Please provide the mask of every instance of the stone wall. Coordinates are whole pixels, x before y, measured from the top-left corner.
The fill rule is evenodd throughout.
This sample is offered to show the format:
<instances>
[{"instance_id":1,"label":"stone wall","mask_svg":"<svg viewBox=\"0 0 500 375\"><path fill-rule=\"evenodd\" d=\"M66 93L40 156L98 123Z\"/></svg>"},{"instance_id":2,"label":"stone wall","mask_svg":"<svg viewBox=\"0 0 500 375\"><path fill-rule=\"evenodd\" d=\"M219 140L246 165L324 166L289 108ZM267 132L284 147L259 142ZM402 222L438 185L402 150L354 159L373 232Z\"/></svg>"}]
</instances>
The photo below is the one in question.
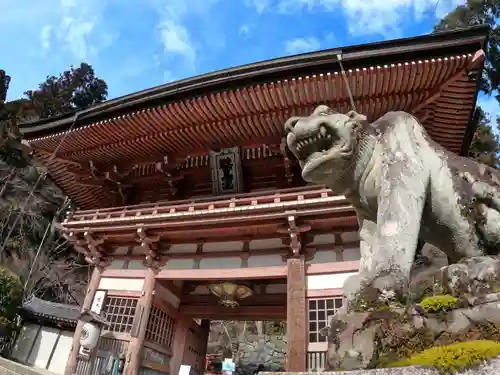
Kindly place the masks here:
<instances>
[{"instance_id":1,"label":"stone wall","mask_svg":"<svg viewBox=\"0 0 500 375\"><path fill-rule=\"evenodd\" d=\"M233 358L246 374L250 374L256 369L258 365L263 364L268 371L276 371L283 370L285 366L286 348L287 344L285 335L269 334L257 334L255 330L255 326L253 322L247 322L246 328L242 329L244 322L226 322L227 333L221 324L212 324L207 350L208 354L216 355L222 358L232 355ZM228 332L232 339L228 340Z\"/></svg>"}]
</instances>

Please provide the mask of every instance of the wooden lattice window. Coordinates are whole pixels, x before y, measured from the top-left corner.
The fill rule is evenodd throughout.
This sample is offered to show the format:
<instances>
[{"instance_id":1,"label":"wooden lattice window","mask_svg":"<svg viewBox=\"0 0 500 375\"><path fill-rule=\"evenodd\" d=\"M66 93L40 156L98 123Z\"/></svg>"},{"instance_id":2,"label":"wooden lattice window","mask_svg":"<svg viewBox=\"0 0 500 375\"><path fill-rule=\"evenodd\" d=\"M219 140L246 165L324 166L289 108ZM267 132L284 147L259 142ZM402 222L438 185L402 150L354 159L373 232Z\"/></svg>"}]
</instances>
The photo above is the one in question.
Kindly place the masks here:
<instances>
[{"instance_id":1,"label":"wooden lattice window","mask_svg":"<svg viewBox=\"0 0 500 375\"><path fill-rule=\"evenodd\" d=\"M175 320L171 317L164 311L156 306L152 306L146 330L146 340L156 343L167 348L171 348L174 332L175 324Z\"/></svg>"},{"instance_id":2,"label":"wooden lattice window","mask_svg":"<svg viewBox=\"0 0 500 375\"><path fill-rule=\"evenodd\" d=\"M111 325L109 329L116 332L126 333L130 333L132 326L134 317L136 310L138 299L129 297L115 297L111 296L106 299L105 310L106 318L110 323Z\"/></svg>"},{"instance_id":3,"label":"wooden lattice window","mask_svg":"<svg viewBox=\"0 0 500 375\"><path fill-rule=\"evenodd\" d=\"M312 343L326 342L327 338L319 333L321 329L325 328L329 323L328 318L335 314L338 309L342 306L343 301L343 297L333 297L335 298L313 299L309 299L309 342Z\"/></svg>"}]
</instances>

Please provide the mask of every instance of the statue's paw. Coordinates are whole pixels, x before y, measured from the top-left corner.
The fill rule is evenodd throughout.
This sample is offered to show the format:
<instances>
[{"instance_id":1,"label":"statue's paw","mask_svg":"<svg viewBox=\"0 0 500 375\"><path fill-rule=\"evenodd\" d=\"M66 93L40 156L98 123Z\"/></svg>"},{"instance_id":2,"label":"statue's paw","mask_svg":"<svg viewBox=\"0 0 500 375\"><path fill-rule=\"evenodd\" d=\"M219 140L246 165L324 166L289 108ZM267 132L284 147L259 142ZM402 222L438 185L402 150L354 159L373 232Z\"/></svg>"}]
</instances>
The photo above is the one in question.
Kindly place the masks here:
<instances>
[{"instance_id":1,"label":"statue's paw","mask_svg":"<svg viewBox=\"0 0 500 375\"><path fill-rule=\"evenodd\" d=\"M481 209L481 213L483 220L477 222L476 227L479 232L486 243L488 245L494 249L498 249L498 252L500 252L500 212L484 205L482 205Z\"/></svg>"},{"instance_id":2,"label":"statue's paw","mask_svg":"<svg viewBox=\"0 0 500 375\"><path fill-rule=\"evenodd\" d=\"M408 280L404 277L395 272L375 277L371 283L371 287L378 290L381 295L388 300L392 300L402 296L407 292L408 286Z\"/></svg>"},{"instance_id":3,"label":"statue's paw","mask_svg":"<svg viewBox=\"0 0 500 375\"><path fill-rule=\"evenodd\" d=\"M343 293L346 299L350 301L354 300L364 286L366 282L366 277L361 274L350 275L344 282L343 287Z\"/></svg>"}]
</instances>

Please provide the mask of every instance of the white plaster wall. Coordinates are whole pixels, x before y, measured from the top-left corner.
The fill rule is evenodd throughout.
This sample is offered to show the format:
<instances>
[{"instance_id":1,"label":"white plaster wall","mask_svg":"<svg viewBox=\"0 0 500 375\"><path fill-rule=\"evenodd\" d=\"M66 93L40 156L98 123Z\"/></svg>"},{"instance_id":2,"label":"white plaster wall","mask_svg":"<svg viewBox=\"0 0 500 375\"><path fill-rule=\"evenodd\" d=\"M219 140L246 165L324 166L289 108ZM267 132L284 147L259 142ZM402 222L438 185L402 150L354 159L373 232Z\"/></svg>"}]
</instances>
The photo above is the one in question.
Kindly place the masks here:
<instances>
[{"instance_id":1,"label":"white plaster wall","mask_svg":"<svg viewBox=\"0 0 500 375\"><path fill-rule=\"evenodd\" d=\"M197 249L197 244L195 243L191 243L193 244L176 244L172 245L170 249L169 248L168 253L195 253Z\"/></svg>"},{"instance_id":2,"label":"white plaster wall","mask_svg":"<svg viewBox=\"0 0 500 375\"><path fill-rule=\"evenodd\" d=\"M109 290L137 291L142 291L144 283L144 279L137 279L115 278L101 278L98 289Z\"/></svg>"},{"instance_id":3,"label":"white plaster wall","mask_svg":"<svg viewBox=\"0 0 500 375\"><path fill-rule=\"evenodd\" d=\"M351 232L345 232L341 234L342 241L345 243L356 242L354 241L359 241L359 233L358 231L355 231Z\"/></svg>"},{"instance_id":4,"label":"white plaster wall","mask_svg":"<svg viewBox=\"0 0 500 375\"><path fill-rule=\"evenodd\" d=\"M36 338L39 327L38 325L30 324L24 324L21 328L20 332L11 353L11 357L16 360L22 363L26 363L32 344Z\"/></svg>"},{"instance_id":5,"label":"white plaster wall","mask_svg":"<svg viewBox=\"0 0 500 375\"><path fill-rule=\"evenodd\" d=\"M360 260L360 251L359 247L355 248L348 248L343 251L343 260L346 261L355 261Z\"/></svg>"},{"instance_id":6,"label":"white plaster wall","mask_svg":"<svg viewBox=\"0 0 500 375\"><path fill-rule=\"evenodd\" d=\"M239 257L229 257L227 258L208 258L200 260L200 269L220 269L237 268L241 268L242 259Z\"/></svg>"},{"instance_id":7,"label":"white plaster wall","mask_svg":"<svg viewBox=\"0 0 500 375\"><path fill-rule=\"evenodd\" d=\"M56 328L40 326L33 324L24 324L11 353L11 358L21 363L43 369L47 369L53 373L63 375L71 347L72 342L73 332L69 331L63 331ZM50 357L52 350L54 354Z\"/></svg>"},{"instance_id":8,"label":"white plaster wall","mask_svg":"<svg viewBox=\"0 0 500 375\"><path fill-rule=\"evenodd\" d=\"M163 269L193 269L195 264L195 263L194 259L170 259L172 260L168 260L166 265L160 268Z\"/></svg>"},{"instance_id":9,"label":"white plaster wall","mask_svg":"<svg viewBox=\"0 0 500 375\"><path fill-rule=\"evenodd\" d=\"M337 260L337 256L335 251L331 250L327 250L323 251L317 251L314 256L314 258L306 262L309 264L319 264L336 262Z\"/></svg>"},{"instance_id":10,"label":"white plaster wall","mask_svg":"<svg viewBox=\"0 0 500 375\"><path fill-rule=\"evenodd\" d=\"M328 343L326 342L310 343L309 341L308 345L308 349L306 349L310 352L326 352L328 349Z\"/></svg>"},{"instance_id":11,"label":"white plaster wall","mask_svg":"<svg viewBox=\"0 0 500 375\"><path fill-rule=\"evenodd\" d=\"M53 349L56 344L57 338L59 336L60 330L55 328L49 327L42 327L36 341L35 342L32 350L28 358L27 363L30 365L44 369L47 367L50 355Z\"/></svg>"},{"instance_id":12,"label":"white plaster wall","mask_svg":"<svg viewBox=\"0 0 500 375\"><path fill-rule=\"evenodd\" d=\"M275 239L268 239L254 240L250 241L249 245L250 249L265 249L280 248L284 246L281 240L282 239L277 238Z\"/></svg>"},{"instance_id":13,"label":"white plaster wall","mask_svg":"<svg viewBox=\"0 0 500 375\"><path fill-rule=\"evenodd\" d=\"M308 290L334 289L338 289L342 288L345 281L349 276L357 274L357 272L352 273L340 273L320 275L307 275L307 286Z\"/></svg>"},{"instance_id":14,"label":"white plaster wall","mask_svg":"<svg viewBox=\"0 0 500 375\"><path fill-rule=\"evenodd\" d=\"M129 251L129 247L127 246L120 246L122 247L117 247L113 252L114 255L125 255Z\"/></svg>"},{"instance_id":15,"label":"white plaster wall","mask_svg":"<svg viewBox=\"0 0 500 375\"><path fill-rule=\"evenodd\" d=\"M223 251L241 251L243 247L243 242L239 241L234 241L230 242L207 243L206 242L203 246L203 252L205 253Z\"/></svg>"},{"instance_id":16,"label":"white plaster wall","mask_svg":"<svg viewBox=\"0 0 500 375\"><path fill-rule=\"evenodd\" d=\"M112 261L109 267L109 269L123 269L123 268L125 261L123 260L116 260Z\"/></svg>"},{"instance_id":17,"label":"white plaster wall","mask_svg":"<svg viewBox=\"0 0 500 375\"><path fill-rule=\"evenodd\" d=\"M134 269L132 270L141 269L146 269L146 266L145 266L143 261L141 260L130 260L127 269Z\"/></svg>"},{"instance_id":18,"label":"white plaster wall","mask_svg":"<svg viewBox=\"0 0 500 375\"><path fill-rule=\"evenodd\" d=\"M249 268L256 267L260 267L281 266L287 264L285 263L287 262L283 261L282 256L278 254L271 254L269 255L261 255L249 256L248 261L248 266Z\"/></svg>"},{"instance_id":19,"label":"white plaster wall","mask_svg":"<svg viewBox=\"0 0 500 375\"><path fill-rule=\"evenodd\" d=\"M73 332L63 331L60 336L53 356L49 365L48 370L53 372L57 374L63 375L64 373L68 357L71 349L73 334Z\"/></svg>"},{"instance_id":20,"label":"white plaster wall","mask_svg":"<svg viewBox=\"0 0 500 375\"><path fill-rule=\"evenodd\" d=\"M313 241L312 243L313 245L328 244L332 244L332 246L335 242L335 235L333 234L321 234L315 236Z\"/></svg>"}]
</instances>

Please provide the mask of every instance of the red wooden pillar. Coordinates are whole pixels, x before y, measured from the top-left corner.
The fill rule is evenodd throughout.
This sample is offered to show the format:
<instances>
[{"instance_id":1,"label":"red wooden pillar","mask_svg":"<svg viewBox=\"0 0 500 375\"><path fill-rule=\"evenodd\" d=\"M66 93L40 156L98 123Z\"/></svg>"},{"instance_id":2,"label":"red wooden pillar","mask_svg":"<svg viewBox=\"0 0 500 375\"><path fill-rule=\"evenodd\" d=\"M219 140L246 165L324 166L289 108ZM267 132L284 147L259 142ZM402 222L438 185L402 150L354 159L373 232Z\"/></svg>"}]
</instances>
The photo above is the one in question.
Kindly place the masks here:
<instances>
[{"instance_id":1,"label":"red wooden pillar","mask_svg":"<svg viewBox=\"0 0 500 375\"><path fill-rule=\"evenodd\" d=\"M155 269L149 267L147 271L141 296L138 302L137 307L136 314L134 318L134 325L131 340L128 347L124 371L124 375L134 375L138 373L142 360L141 355L146 333L147 326L150 313L152 306L155 284Z\"/></svg>"},{"instance_id":2,"label":"red wooden pillar","mask_svg":"<svg viewBox=\"0 0 500 375\"><path fill-rule=\"evenodd\" d=\"M80 347L80 339L82 330L84 322L79 320L73 336L71 348L66 366L65 373L67 375L72 375L76 373L77 364L78 358L78 354ZM104 269L103 267L95 266L91 278L89 282L87 292L81 310L82 312L90 310L95 294L100 282L102 273Z\"/></svg>"},{"instance_id":3,"label":"red wooden pillar","mask_svg":"<svg viewBox=\"0 0 500 375\"><path fill-rule=\"evenodd\" d=\"M306 372L307 341L307 329L306 282L305 265L304 256L296 258L289 258L287 261L287 351L286 372Z\"/></svg>"},{"instance_id":4,"label":"red wooden pillar","mask_svg":"<svg viewBox=\"0 0 500 375\"><path fill-rule=\"evenodd\" d=\"M170 362L170 374L178 374L181 365L184 358L185 346L186 346L188 329L189 329L190 319L186 317L179 315L175 326L175 330L172 347L172 356Z\"/></svg>"}]
</instances>

